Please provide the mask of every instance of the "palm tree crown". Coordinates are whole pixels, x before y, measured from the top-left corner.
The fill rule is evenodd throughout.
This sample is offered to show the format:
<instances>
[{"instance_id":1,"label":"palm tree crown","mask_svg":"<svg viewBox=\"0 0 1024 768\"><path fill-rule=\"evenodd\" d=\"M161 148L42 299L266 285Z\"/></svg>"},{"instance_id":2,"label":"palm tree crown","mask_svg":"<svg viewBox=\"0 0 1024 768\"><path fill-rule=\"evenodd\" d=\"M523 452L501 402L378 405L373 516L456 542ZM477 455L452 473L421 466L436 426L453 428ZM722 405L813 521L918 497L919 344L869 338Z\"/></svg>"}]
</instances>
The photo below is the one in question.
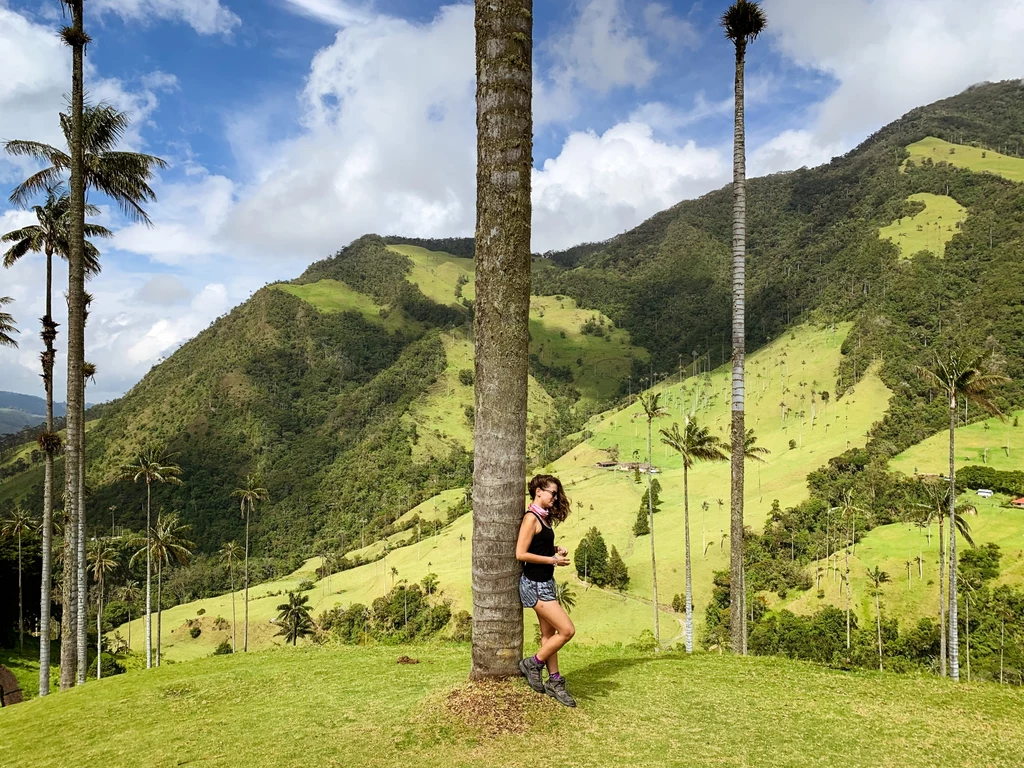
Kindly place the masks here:
<instances>
[{"instance_id":1,"label":"palm tree crown","mask_svg":"<svg viewBox=\"0 0 1024 768\"><path fill-rule=\"evenodd\" d=\"M674 450L681 456L685 469L691 469L697 461L724 461L729 459L726 451L729 446L716 436L712 435L708 427L700 427L694 419L688 419L681 433L677 423L673 424L671 430L663 429L659 430L662 436L661 442Z\"/></svg>"},{"instance_id":2,"label":"palm tree crown","mask_svg":"<svg viewBox=\"0 0 1024 768\"><path fill-rule=\"evenodd\" d=\"M954 349L942 356L936 355L932 367L921 367L917 370L925 379L942 390L951 402L964 398L973 402L992 415L1002 417L1002 414L991 398L991 387L1010 381L1008 377L991 371L992 355L991 351L979 352L961 349Z\"/></svg>"},{"instance_id":3,"label":"palm tree crown","mask_svg":"<svg viewBox=\"0 0 1024 768\"><path fill-rule=\"evenodd\" d=\"M94 106L86 106L83 111L84 172L86 189L93 188L114 199L129 219L147 224L152 223L140 203L155 201L156 197L148 182L155 170L168 167L166 162L154 156L139 153L116 151L115 147L123 137L130 123L129 115L104 102ZM55 187L71 169L71 158L69 152L39 142L20 140L7 141L6 149L11 155L28 157L48 165L15 188L10 197L10 203L24 206L32 195ZM72 122L69 115L62 113L59 118L68 148L72 143Z\"/></svg>"},{"instance_id":4,"label":"palm tree crown","mask_svg":"<svg viewBox=\"0 0 1024 768\"><path fill-rule=\"evenodd\" d=\"M179 476L182 472L181 467L171 462L176 454L164 454L157 449L138 455L134 464L127 464L122 467L120 475L121 479L135 481L144 480L148 483L157 482L178 485L184 484Z\"/></svg>"},{"instance_id":5,"label":"palm tree crown","mask_svg":"<svg viewBox=\"0 0 1024 768\"><path fill-rule=\"evenodd\" d=\"M66 189L59 185L48 189L45 203L32 208L38 223L14 230L0 237L0 241L13 244L3 255L3 266L8 269L30 252L44 252L49 256L55 254L67 260L70 253L70 197ZM99 251L92 243L85 240L85 271L87 278L100 273ZM86 237L112 238L112 232L103 226L86 223L84 231ZM94 206L86 205L86 215L98 215L99 209Z\"/></svg>"},{"instance_id":6,"label":"palm tree crown","mask_svg":"<svg viewBox=\"0 0 1024 768\"><path fill-rule=\"evenodd\" d=\"M770 450L764 447L756 445L757 438L753 428L747 428L743 450L744 458L761 463L767 463L763 457L770 454Z\"/></svg>"},{"instance_id":7,"label":"palm tree crown","mask_svg":"<svg viewBox=\"0 0 1024 768\"><path fill-rule=\"evenodd\" d=\"M748 0L736 0L721 17L720 23L724 30L726 37L738 46L745 46L748 42L757 38L767 25L766 18L758 2L752 2Z\"/></svg>"},{"instance_id":8,"label":"palm tree crown","mask_svg":"<svg viewBox=\"0 0 1024 768\"><path fill-rule=\"evenodd\" d=\"M18 344L11 334L19 333L12 315L6 312L0 311L0 347L4 346L17 348ZM0 307L13 303L13 299L9 297L0 296Z\"/></svg>"},{"instance_id":9,"label":"palm tree crown","mask_svg":"<svg viewBox=\"0 0 1024 768\"><path fill-rule=\"evenodd\" d=\"M246 517L247 507L251 512L256 501L269 501L269 494L268 490L260 486L260 479L255 475L250 474L246 476L244 485L232 492L232 496L240 499L241 516Z\"/></svg>"},{"instance_id":10,"label":"palm tree crown","mask_svg":"<svg viewBox=\"0 0 1024 768\"><path fill-rule=\"evenodd\" d=\"M276 608L279 612L277 620L281 627L277 634L285 637L295 645L298 638L312 633L314 627L310 612L310 608L307 604L309 600L308 595L300 595L295 592L288 592L288 603L281 604Z\"/></svg>"}]
</instances>

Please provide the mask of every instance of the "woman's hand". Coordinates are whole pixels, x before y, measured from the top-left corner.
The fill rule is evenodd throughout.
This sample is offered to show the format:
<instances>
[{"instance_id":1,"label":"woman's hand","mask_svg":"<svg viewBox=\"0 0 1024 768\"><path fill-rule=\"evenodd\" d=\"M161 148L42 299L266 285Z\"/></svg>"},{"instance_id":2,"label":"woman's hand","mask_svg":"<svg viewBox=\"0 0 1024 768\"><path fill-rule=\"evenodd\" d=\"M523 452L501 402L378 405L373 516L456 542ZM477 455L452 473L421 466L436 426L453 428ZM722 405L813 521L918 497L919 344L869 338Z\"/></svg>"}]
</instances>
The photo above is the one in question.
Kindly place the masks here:
<instances>
[{"instance_id":1,"label":"woman's hand","mask_svg":"<svg viewBox=\"0 0 1024 768\"><path fill-rule=\"evenodd\" d=\"M569 560L567 556L561 552L559 552L554 556L553 563L556 566L565 566L569 565Z\"/></svg>"},{"instance_id":2,"label":"woman's hand","mask_svg":"<svg viewBox=\"0 0 1024 768\"><path fill-rule=\"evenodd\" d=\"M556 546L556 554L567 557L568 553L567 549L561 546Z\"/></svg>"}]
</instances>

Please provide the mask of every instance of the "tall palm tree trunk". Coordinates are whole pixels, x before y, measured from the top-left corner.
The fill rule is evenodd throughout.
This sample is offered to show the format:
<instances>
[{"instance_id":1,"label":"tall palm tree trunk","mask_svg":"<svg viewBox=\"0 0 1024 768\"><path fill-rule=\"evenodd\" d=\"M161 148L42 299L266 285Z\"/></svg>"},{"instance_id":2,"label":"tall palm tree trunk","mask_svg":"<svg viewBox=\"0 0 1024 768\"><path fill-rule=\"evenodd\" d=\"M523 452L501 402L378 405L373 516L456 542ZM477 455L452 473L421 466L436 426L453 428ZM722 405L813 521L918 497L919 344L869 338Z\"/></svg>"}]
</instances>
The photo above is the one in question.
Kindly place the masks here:
<instances>
[{"instance_id":1,"label":"tall palm tree trunk","mask_svg":"<svg viewBox=\"0 0 1024 768\"><path fill-rule=\"evenodd\" d=\"M53 370L55 357L54 342L56 335L56 325L52 319L52 247L46 247L46 285L45 294L46 306L42 336L45 347L42 359L44 384L46 395L46 440L43 446L45 457L42 533L40 612L40 651L39 696L47 696L50 690L50 652L52 585L52 563L54 447L53 400Z\"/></svg>"},{"instance_id":2,"label":"tall palm tree trunk","mask_svg":"<svg viewBox=\"0 0 1024 768\"><path fill-rule=\"evenodd\" d=\"M152 668L152 633L151 600L152 596L151 581L152 570L151 559L151 484L147 476L147 506L146 551L146 590L145 627L145 645L146 665L147 669Z\"/></svg>"},{"instance_id":3,"label":"tall palm tree trunk","mask_svg":"<svg viewBox=\"0 0 1024 768\"><path fill-rule=\"evenodd\" d=\"M98 586L98 592L97 629L97 640L96 645L97 649L96 660L96 676L98 680L102 678L101 656L102 652L102 626L103 604L103 578L101 573Z\"/></svg>"},{"instance_id":4,"label":"tall palm tree trunk","mask_svg":"<svg viewBox=\"0 0 1024 768\"><path fill-rule=\"evenodd\" d=\"M945 603L944 574L945 566L943 529L944 521L941 512L938 516L939 520L939 534L938 538L939 548L939 593L940 633L940 673L944 678L947 673L947 630L945 622Z\"/></svg>"},{"instance_id":5,"label":"tall palm tree trunk","mask_svg":"<svg viewBox=\"0 0 1024 768\"><path fill-rule=\"evenodd\" d=\"M72 16L72 26L64 32L65 41L72 47L71 141L68 311L67 406L67 450L65 462L65 488L66 504L70 506L65 538L64 613L62 621L61 690L69 688L75 683L78 662L76 638L77 621L76 612L77 537L79 486L79 432L83 427L81 420L83 390L85 281L84 244L85 184L83 121L84 99L83 68L84 51L88 38L84 31L83 0L68 0Z\"/></svg>"},{"instance_id":6,"label":"tall palm tree trunk","mask_svg":"<svg viewBox=\"0 0 1024 768\"><path fill-rule=\"evenodd\" d=\"M851 605L852 599L850 579L850 567L849 562L850 548L846 546L845 553L845 574L844 578L846 590L846 646L847 650L851 650Z\"/></svg>"},{"instance_id":7,"label":"tall palm tree trunk","mask_svg":"<svg viewBox=\"0 0 1024 768\"><path fill-rule=\"evenodd\" d=\"M686 653L692 653L693 647L693 622L692 599L691 558L690 535L688 500L688 471L684 461L684 531L685 553L685 598L686 602L685 637Z\"/></svg>"},{"instance_id":8,"label":"tall palm tree trunk","mask_svg":"<svg viewBox=\"0 0 1024 768\"><path fill-rule=\"evenodd\" d=\"M475 402L472 567L473 610L471 679L516 676L523 645L523 613L517 587L522 568L515 558L515 545L523 513L527 401L531 228L533 0L475 0L475 47L477 86L477 176L475 346Z\"/></svg>"},{"instance_id":9,"label":"tall palm tree trunk","mask_svg":"<svg viewBox=\"0 0 1024 768\"><path fill-rule=\"evenodd\" d=\"M86 683L88 646L87 639L87 599L88 593L85 525L86 521L84 468L85 452L85 438L84 409L85 387L83 378L80 412L80 428L78 432L79 450L77 459L78 483L77 487L78 497L78 522L77 544L78 550L77 563L77 655L79 661L77 671L77 685Z\"/></svg>"},{"instance_id":10,"label":"tall palm tree trunk","mask_svg":"<svg viewBox=\"0 0 1024 768\"><path fill-rule=\"evenodd\" d=\"M879 659L879 670L884 671L883 665L882 644L882 637L880 619L880 613L879 590L876 583L875 597L876 603L876 617L877 635Z\"/></svg>"},{"instance_id":11,"label":"tall palm tree trunk","mask_svg":"<svg viewBox=\"0 0 1024 768\"><path fill-rule=\"evenodd\" d=\"M731 640L733 651L742 652L744 644L744 589L743 585L744 545L744 452L746 431L744 413L745 309L745 260L746 242L744 88L745 41L737 41L735 67L734 169L733 188L732 259L732 358L731 484L730 557Z\"/></svg>"},{"instance_id":12,"label":"tall palm tree trunk","mask_svg":"<svg viewBox=\"0 0 1024 768\"><path fill-rule=\"evenodd\" d=\"M24 653L24 628L23 605L23 572L22 549L22 534L19 527L18 538L18 584L19 622L19 652Z\"/></svg>"},{"instance_id":13,"label":"tall palm tree trunk","mask_svg":"<svg viewBox=\"0 0 1024 768\"><path fill-rule=\"evenodd\" d=\"M163 558L158 556L157 561L157 621L156 644L155 666L159 667L161 663L161 645L162 623L162 566Z\"/></svg>"},{"instance_id":14,"label":"tall palm tree trunk","mask_svg":"<svg viewBox=\"0 0 1024 768\"><path fill-rule=\"evenodd\" d=\"M956 524L955 519L955 486L954 447L956 420L956 395L950 394L949 460L949 482L950 486L949 499L949 528L950 532L948 564L949 570L948 602L949 606L948 616L949 628L949 667L952 680L959 681L958 603L957 586Z\"/></svg>"},{"instance_id":15,"label":"tall palm tree trunk","mask_svg":"<svg viewBox=\"0 0 1024 768\"><path fill-rule=\"evenodd\" d=\"M652 463L652 428L651 419L648 418L647 454L648 458L647 485L650 541L652 572L652 581L654 620L655 649L660 651L660 625L655 546L655 533L653 513L652 475L651 471Z\"/></svg>"},{"instance_id":16,"label":"tall palm tree trunk","mask_svg":"<svg viewBox=\"0 0 1024 768\"><path fill-rule=\"evenodd\" d=\"M229 561L229 579L231 584L232 596L232 653L237 653L236 615L235 600L235 595L232 566Z\"/></svg>"},{"instance_id":17,"label":"tall palm tree trunk","mask_svg":"<svg viewBox=\"0 0 1024 768\"><path fill-rule=\"evenodd\" d=\"M244 620L243 643L243 652L247 652L248 648L249 599L249 571L248 567L249 559L249 521L252 512L251 503L246 515L245 546L244 601Z\"/></svg>"}]
</instances>

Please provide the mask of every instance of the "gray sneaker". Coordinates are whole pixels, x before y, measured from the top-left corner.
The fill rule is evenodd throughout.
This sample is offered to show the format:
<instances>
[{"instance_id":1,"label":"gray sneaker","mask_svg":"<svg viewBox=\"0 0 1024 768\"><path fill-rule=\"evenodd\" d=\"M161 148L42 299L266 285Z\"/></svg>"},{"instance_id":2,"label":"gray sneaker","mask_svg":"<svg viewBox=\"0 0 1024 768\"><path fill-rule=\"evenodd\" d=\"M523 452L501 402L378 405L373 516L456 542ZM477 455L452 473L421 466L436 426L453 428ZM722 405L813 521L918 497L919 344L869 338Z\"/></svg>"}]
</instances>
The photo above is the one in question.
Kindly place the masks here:
<instances>
[{"instance_id":1,"label":"gray sneaker","mask_svg":"<svg viewBox=\"0 0 1024 768\"><path fill-rule=\"evenodd\" d=\"M522 674L526 679L531 688L535 691L542 694L545 693L545 686L542 680L541 672L545 665L536 661L531 656L523 659L519 664L519 668Z\"/></svg>"},{"instance_id":2,"label":"gray sneaker","mask_svg":"<svg viewBox=\"0 0 1024 768\"><path fill-rule=\"evenodd\" d=\"M567 691L565 679L561 677L553 680L549 678L544 685L544 691L548 694L567 707L576 707L577 703Z\"/></svg>"}]
</instances>

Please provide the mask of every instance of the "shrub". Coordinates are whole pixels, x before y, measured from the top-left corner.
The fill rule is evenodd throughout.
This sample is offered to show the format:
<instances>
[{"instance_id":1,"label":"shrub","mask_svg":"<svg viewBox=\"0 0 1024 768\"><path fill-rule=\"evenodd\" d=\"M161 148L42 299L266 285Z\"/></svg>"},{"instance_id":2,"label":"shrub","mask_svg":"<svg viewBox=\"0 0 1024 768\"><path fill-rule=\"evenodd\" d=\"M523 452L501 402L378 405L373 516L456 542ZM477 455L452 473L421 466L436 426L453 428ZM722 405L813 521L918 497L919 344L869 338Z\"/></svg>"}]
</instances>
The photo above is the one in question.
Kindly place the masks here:
<instances>
[{"instance_id":1,"label":"shrub","mask_svg":"<svg viewBox=\"0 0 1024 768\"><path fill-rule=\"evenodd\" d=\"M190 628L189 633L190 637L194 639L199 637L202 631L200 626L194 626Z\"/></svg>"},{"instance_id":2,"label":"shrub","mask_svg":"<svg viewBox=\"0 0 1024 768\"><path fill-rule=\"evenodd\" d=\"M794 439L790 439L788 443L790 449L792 450L797 448L797 441Z\"/></svg>"},{"instance_id":3,"label":"shrub","mask_svg":"<svg viewBox=\"0 0 1024 768\"><path fill-rule=\"evenodd\" d=\"M470 369L461 369L458 373L459 382L463 385L468 386L472 386L474 382L474 371Z\"/></svg>"},{"instance_id":4,"label":"shrub","mask_svg":"<svg viewBox=\"0 0 1024 768\"><path fill-rule=\"evenodd\" d=\"M233 653L231 645L229 641L225 639L217 646L215 650L213 655L227 655Z\"/></svg>"},{"instance_id":5,"label":"shrub","mask_svg":"<svg viewBox=\"0 0 1024 768\"><path fill-rule=\"evenodd\" d=\"M197 612L197 616L201 616L205 614L207 609L203 608L199 608Z\"/></svg>"},{"instance_id":6,"label":"shrub","mask_svg":"<svg viewBox=\"0 0 1024 768\"><path fill-rule=\"evenodd\" d=\"M583 538L574 553L573 560L578 576L598 586L604 586L607 582L608 550L605 542L600 532L596 527L592 527Z\"/></svg>"},{"instance_id":7,"label":"shrub","mask_svg":"<svg viewBox=\"0 0 1024 768\"><path fill-rule=\"evenodd\" d=\"M308 591L314 589L314 582L309 579L304 579L299 582L298 591L301 592Z\"/></svg>"}]
</instances>

